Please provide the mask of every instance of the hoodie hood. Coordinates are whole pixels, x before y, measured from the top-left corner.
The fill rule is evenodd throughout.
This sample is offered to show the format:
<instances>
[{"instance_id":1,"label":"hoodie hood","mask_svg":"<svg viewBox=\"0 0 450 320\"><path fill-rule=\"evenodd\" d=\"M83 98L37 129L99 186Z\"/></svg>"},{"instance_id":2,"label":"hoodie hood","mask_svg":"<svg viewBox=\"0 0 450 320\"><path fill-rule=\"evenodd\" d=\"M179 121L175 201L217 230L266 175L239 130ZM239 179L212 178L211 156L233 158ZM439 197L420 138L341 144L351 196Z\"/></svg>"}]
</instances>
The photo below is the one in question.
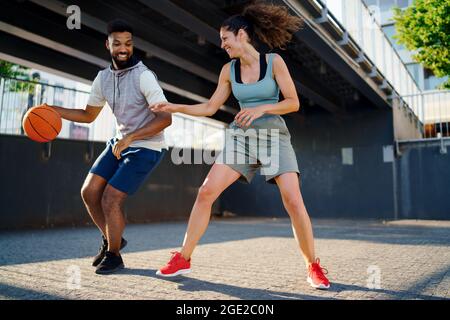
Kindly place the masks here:
<instances>
[{"instance_id":1,"label":"hoodie hood","mask_svg":"<svg viewBox=\"0 0 450 320\"><path fill-rule=\"evenodd\" d=\"M113 74L118 75L133 69L136 68L141 61L138 59L133 55L129 60L127 63L126 67L121 69L114 69L114 67L112 63L109 68L109 69Z\"/></svg>"}]
</instances>

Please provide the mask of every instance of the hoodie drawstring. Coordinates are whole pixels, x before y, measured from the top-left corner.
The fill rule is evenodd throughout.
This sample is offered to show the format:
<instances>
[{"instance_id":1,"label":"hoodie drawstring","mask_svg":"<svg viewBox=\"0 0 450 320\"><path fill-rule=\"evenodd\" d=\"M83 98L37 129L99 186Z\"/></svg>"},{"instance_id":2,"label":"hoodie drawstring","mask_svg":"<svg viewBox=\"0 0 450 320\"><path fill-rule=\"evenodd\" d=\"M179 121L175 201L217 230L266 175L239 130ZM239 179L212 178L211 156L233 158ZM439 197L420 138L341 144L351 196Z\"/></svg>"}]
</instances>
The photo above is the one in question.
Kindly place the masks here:
<instances>
[{"instance_id":1,"label":"hoodie drawstring","mask_svg":"<svg viewBox=\"0 0 450 320\"><path fill-rule=\"evenodd\" d=\"M113 113L114 115L115 107L115 91L116 87L115 80L116 76L114 74L113 77Z\"/></svg>"},{"instance_id":2,"label":"hoodie drawstring","mask_svg":"<svg viewBox=\"0 0 450 320\"><path fill-rule=\"evenodd\" d=\"M120 98L121 94L120 89L120 78L124 76L127 72L128 71L137 65L140 61L136 58L132 56L128 63L128 64L127 68L119 70L118 69L115 73L112 65L111 64L110 69L113 73L113 104L112 108L113 114L115 114L116 92L116 76L117 78L117 89L119 100L119 104L120 102Z\"/></svg>"}]
</instances>

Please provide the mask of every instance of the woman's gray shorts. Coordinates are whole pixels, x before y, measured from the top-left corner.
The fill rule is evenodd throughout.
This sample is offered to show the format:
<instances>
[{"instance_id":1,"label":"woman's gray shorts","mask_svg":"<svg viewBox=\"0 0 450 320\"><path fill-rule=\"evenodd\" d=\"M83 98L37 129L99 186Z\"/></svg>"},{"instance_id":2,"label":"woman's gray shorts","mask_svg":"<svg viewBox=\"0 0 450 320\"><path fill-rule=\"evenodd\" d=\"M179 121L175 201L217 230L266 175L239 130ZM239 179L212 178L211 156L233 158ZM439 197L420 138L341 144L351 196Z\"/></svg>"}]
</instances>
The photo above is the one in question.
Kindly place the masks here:
<instances>
[{"instance_id":1,"label":"woman's gray shorts","mask_svg":"<svg viewBox=\"0 0 450 320\"><path fill-rule=\"evenodd\" d=\"M275 183L274 178L284 173L293 172L299 174L299 170L295 153L291 143L291 137L283 119L279 116L274 116L267 119L259 119L249 128L245 130L241 129L233 122L226 131L224 148L217 158L216 163L221 164L225 164L241 174L240 180L244 182L250 183L255 175L258 169L261 169L261 174L265 176L266 182L271 183Z\"/></svg>"}]
</instances>

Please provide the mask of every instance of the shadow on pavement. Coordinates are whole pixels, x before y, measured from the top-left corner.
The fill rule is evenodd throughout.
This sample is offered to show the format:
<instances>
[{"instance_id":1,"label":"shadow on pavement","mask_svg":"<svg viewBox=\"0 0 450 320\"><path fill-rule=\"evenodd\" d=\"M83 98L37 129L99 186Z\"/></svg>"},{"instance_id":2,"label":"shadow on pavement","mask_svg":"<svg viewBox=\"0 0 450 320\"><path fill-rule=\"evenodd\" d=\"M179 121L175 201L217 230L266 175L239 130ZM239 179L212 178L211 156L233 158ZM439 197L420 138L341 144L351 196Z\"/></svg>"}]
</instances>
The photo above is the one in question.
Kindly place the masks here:
<instances>
[{"instance_id":1,"label":"shadow on pavement","mask_svg":"<svg viewBox=\"0 0 450 320\"><path fill-rule=\"evenodd\" d=\"M95 255L100 244L100 235L97 228L89 228L40 230L16 232L0 232L0 266L68 259L91 257ZM450 245L450 228L430 227L394 226L385 225L376 221L360 221L356 223L346 223L337 219L336 223L331 222L323 223L313 220L315 239L350 240L399 245ZM292 231L289 221L285 219L272 220L268 219L253 220L228 219L213 221L199 244L206 244L266 237L293 238ZM129 241L124 253L138 252L164 249L179 248L184 236L186 224L182 223L163 223L159 224L133 225L127 226L124 237Z\"/></svg>"},{"instance_id":2,"label":"shadow on pavement","mask_svg":"<svg viewBox=\"0 0 450 320\"><path fill-rule=\"evenodd\" d=\"M230 296L237 299L252 300L331 300L329 299L336 300L333 298L302 294L295 294L291 293L268 290L249 288L225 284L206 281L188 277L180 276L172 278L162 278L155 275L157 270L153 269L124 269L118 274L141 276L154 278L160 281L167 281L179 284L178 290L190 292L204 291L215 292Z\"/></svg>"}]
</instances>

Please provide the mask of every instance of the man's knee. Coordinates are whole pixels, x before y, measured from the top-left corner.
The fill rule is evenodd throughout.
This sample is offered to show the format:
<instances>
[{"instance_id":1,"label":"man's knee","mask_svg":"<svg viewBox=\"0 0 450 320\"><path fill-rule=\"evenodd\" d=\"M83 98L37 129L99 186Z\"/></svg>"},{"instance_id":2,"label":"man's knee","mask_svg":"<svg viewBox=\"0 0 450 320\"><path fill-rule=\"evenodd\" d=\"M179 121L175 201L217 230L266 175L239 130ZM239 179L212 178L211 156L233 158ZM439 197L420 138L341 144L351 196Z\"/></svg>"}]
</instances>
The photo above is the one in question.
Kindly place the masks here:
<instances>
[{"instance_id":1,"label":"man's knee","mask_svg":"<svg viewBox=\"0 0 450 320\"><path fill-rule=\"evenodd\" d=\"M102 198L102 194L103 190L102 188L95 187L91 185L87 184L86 184L82 186L81 191L81 196L84 202L89 205L100 204Z\"/></svg>"},{"instance_id":2,"label":"man's knee","mask_svg":"<svg viewBox=\"0 0 450 320\"><path fill-rule=\"evenodd\" d=\"M105 214L106 215L108 215L112 210L120 208L123 202L127 195L109 186L104 190L101 200L102 208Z\"/></svg>"},{"instance_id":3,"label":"man's knee","mask_svg":"<svg viewBox=\"0 0 450 320\"><path fill-rule=\"evenodd\" d=\"M100 204L101 202L102 195L106 185L106 180L98 176L91 174L89 174L86 179L81 189L81 196L83 200L86 204Z\"/></svg>"}]
</instances>

